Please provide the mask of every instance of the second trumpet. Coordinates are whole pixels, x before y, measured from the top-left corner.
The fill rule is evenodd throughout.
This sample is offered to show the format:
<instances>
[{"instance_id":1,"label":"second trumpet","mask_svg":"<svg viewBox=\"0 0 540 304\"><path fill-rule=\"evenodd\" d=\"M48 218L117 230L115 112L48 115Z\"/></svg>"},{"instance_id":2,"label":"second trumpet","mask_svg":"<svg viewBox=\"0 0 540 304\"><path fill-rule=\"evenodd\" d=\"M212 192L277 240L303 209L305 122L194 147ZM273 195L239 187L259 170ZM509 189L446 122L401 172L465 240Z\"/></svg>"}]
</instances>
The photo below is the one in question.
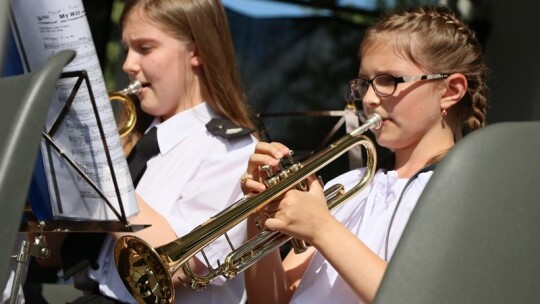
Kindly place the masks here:
<instances>
[{"instance_id":1,"label":"second trumpet","mask_svg":"<svg viewBox=\"0 0 540 304\"><path fill-rule=\"evenodd\" d=\"M143 87L139 81L134 81L128 85L128 87L122 90L114 92L109 93L109 100L110 100L120 137L123 137L130 133L134 128L137 121L137 117L135 105L130 95L137 95Z\"/></svg>"}]
</instances>

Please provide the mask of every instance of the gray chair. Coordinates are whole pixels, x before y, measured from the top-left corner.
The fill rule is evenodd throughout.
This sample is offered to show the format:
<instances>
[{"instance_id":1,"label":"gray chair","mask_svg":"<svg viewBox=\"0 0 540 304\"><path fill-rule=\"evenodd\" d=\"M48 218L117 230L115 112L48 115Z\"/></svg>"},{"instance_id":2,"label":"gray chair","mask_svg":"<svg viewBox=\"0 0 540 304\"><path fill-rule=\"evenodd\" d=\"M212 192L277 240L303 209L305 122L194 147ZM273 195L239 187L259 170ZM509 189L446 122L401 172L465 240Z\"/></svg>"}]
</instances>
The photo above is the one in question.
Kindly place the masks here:
<instances>
[{"instance_id":1,"label":"gray chair","mask_svg":"<svg viewBox=\"0 0 540 304\"><path fill-rule=\"evenodd\" d=\"M51 99L55 90L55 86L65 65L73 59L75 52L71 50L64 50L50 57L40 69L27 74L9 77L0 78L0 210L2 218L2 227L0 231L0 239L2 243L0 247L0 286L5 286L11 257L15 243L16 237L21 223L23 208L25 204L40 140Z\"/></svg>"},{"instance_id":2,"label":"gray chair","mask_svg":"<svg viewBox=\"0 0 540 304\"><path fill-rule=\"evenodd\" d=\"M491 125L464 138L447 156L438 167L420 198L393 256L376 297L375 303L476 303L540 303L540 122L506 122Z\"/></svg>"},{"instance_id":3,"label":"gray chair","mask_svg":"<svg viewBox=\"0 0 540 304\"><path fill-rule=\"evenodd\" d=\"M8 16L9 0L0 0L0 71L2 70L3 66L3 61L6 51L4 47L7 34L8 20Z\"/></svg>"}]
</instances>

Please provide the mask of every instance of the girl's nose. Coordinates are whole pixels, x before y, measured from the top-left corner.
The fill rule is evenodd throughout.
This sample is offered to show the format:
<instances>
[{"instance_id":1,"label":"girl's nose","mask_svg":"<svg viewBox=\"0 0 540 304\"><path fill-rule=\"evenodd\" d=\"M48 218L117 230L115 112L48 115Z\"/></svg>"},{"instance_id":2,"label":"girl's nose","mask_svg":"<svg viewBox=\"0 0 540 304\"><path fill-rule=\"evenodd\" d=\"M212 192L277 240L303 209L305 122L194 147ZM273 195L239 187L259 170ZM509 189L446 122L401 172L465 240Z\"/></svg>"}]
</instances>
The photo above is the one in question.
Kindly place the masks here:
<instances>
[{"instance_id":1,"label":"girl's nose","mask_svg":"<svg viewBox=\"0 0 540 304\"><path fill-rule=\"evenodd\" d=\"M140 70L140 67L136 59L136 55L128 50L125 60L122 67L123 71L129 75L131 77L135 77Z\"/></svg>"},{"instance_id":2,"label":"girl's nose","mask_svg":"<svg viewBox=\"0 0 540 304\"><path fill-rule=\"evenodd\" d=\"M375 92L372 86L370 85L367 89L365 94L362 100L363 106L365 108L375 108L381 105L381 98L375 94Z\"/></svg>"}]
</instances>

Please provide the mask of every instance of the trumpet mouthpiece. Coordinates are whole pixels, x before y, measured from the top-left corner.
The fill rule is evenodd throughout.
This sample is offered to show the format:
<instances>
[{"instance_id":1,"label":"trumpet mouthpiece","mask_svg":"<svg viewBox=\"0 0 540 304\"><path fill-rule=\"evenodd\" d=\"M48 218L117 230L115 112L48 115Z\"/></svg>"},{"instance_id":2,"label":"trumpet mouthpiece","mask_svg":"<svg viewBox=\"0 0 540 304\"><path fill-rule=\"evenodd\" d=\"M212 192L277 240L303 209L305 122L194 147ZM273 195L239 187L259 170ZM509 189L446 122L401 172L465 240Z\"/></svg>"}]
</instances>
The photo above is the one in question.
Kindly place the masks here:
<instances>
[{"instance_id":1,"label":"trumpet mouthpiece","mask_svg":"<svg viewBox=\"0 0 540 304\"><path fill-rule=\"evenodd\" d=\"M142 85L140 81L136 80L132 82L126 88L120 91L121 94L129 95L127 94L135 95L139 94L142 88Z\"/></svg>"},{"instance_id":2,"label":"trumpet mouthpiece","mask_svg":"<svg viewBox=\"0 0 540 304\"><path fill-rule=\"evenodd\" d=\"M369 125L369 129L377 129L381 128L382 124L382 119L380 115L376 113L371 113L368 117L366 123L367 124Z\"/></svg>"}]
</instances>

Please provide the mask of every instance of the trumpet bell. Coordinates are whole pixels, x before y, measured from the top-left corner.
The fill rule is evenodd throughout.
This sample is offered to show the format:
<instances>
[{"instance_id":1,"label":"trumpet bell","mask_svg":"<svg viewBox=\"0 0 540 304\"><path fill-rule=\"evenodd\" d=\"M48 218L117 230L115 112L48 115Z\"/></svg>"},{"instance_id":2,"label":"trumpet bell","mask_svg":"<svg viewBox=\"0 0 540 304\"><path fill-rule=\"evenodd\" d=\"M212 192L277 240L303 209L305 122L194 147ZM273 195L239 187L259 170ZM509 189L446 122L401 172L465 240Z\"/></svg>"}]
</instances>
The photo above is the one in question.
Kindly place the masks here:
<instances>
[{"instance_id":1,"label":"trumpet bell","mask_svg":"<svg viewBox=\"0 0 540 304\"><path fill-rule=\"evenodd\" d=\"M174 295L174 288L169 270L163 262L158 252L142 239L131 236L125 236L118 241L121 243L116 246L114 252L115 260L126 265L117 265L119 274L125 285L131 292L137 303L158 303L160 304L173 303Z\"/></svg>"},{"instance_id":2,"label":"trumpet bell","mask_svg":"<svg viewBox=\"0 0 540 304\"><path fill-rule=\"evenodd\" d=\"M142 88L142 84L136 80L132 82L125 88L119 91L109 93L109 98L119 133L121 138L131 133L135 126L137 121L137 114L134 102L130 96L139 94Z\"/></svg>"},{"instance_id":3,"label":"trumpet bell","mask_svg":"<svg viewBox=\"0 0 540 304\"><path fill-rule=\"evenodd\" d=\"M277 248L292 237L277 233L271 233L265 230L239 248L234 248L230 241L231 253L215 268L208 264L208 273L201 276L190 270L188 262L198 251L204 254L203 249L218 238L224 236L228 239L227 232L235 226L276 199L287 191L304 183L307 178L339 157L356 145L361 145L366 148L367 160L365 173L356 185L348 191L344 193L341 185L327 189L324 194L330 210L346 201L371 182L376 170L376 149L371 140L362 134L368 130L381 127L382 118L373 112L364 124L341 138L323 150L301 163L295 163L272 176L268 176L268 189L257 194L246 196L180 238L154 249L143 240L135 236L122 236L115 245L114 254L116 265L124 284L139 303L171 303L174 299L174 288L171 277L181 268L188 279L187 283L183 281L184 285L195 290L202 289L217 277L221 276L232 278L252 265L268 253Z\"/></svg>"},{"instance_id":4,"label":"trumpet bell","mask_svg":"<svg viewBox=\"0 0 540 304\"><path fill-rule=\"evenodd\" d=\"M137 120L136 109L134 104L132 100L128 96L118 92L109 93L109 98L120 137L124 137L131 132L134 128L136 124Z\"/></svg>"}]
</instances>

